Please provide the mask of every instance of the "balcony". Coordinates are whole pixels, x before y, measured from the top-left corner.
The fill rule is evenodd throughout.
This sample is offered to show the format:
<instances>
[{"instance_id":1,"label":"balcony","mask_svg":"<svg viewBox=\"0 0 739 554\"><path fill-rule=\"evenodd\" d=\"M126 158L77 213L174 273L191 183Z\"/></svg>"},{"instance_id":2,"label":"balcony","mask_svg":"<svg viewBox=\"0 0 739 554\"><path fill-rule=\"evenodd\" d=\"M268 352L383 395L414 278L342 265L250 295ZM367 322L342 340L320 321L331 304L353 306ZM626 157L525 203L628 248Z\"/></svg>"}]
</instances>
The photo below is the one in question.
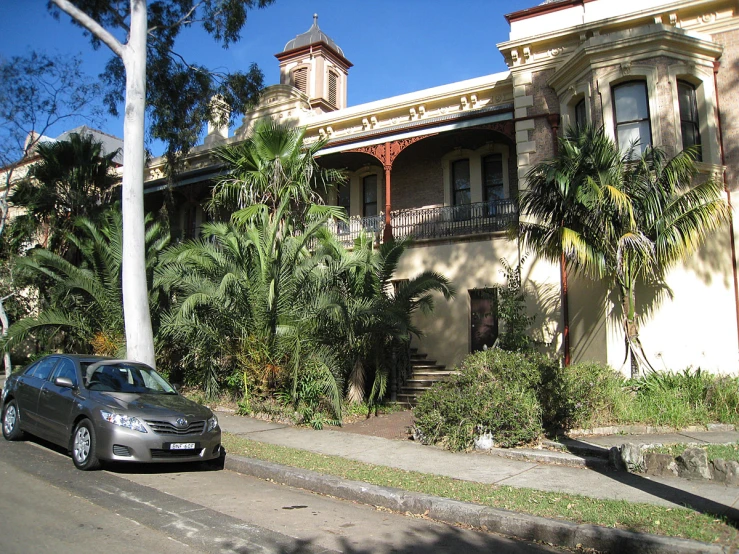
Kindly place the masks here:
<instances>
[{"instance_id":1,"label":"balcony","mask_svg":"<svg viewBox=\"0 0 739 554\"><path fill-rule=\"evenodd\" d=\"M412 237L417 240L447 238L466 235L474 235L506 230L518 221L518 211L515 201L508 199L453 206L399 210L391 212L391 221L394 238ZM347 222L333 222L329 225L344 245L351 246L362 231L373 235L377 242L381 241L384 228L384 213L374 216L361 218L353 217Z\"/></svg>"}]
</instances>

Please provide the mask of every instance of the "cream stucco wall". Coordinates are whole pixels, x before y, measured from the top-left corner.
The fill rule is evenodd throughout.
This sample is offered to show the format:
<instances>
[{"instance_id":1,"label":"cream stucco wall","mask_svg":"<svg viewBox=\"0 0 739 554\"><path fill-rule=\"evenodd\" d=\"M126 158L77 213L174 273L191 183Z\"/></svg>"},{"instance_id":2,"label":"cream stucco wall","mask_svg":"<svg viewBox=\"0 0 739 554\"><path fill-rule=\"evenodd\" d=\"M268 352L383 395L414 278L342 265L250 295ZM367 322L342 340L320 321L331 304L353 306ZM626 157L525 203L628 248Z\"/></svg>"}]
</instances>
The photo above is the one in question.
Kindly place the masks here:
<instances>
[{"instance_id":1,"label":"cream stucco wall","mask_svg":"<svg viewBox=\"0 0 739 554\"><path fill-rule=\"evenodd\" d=\"M424 270L432 270L442 274L451 280L457 291L456 297L448 303L438 294L433 316L418 315L417 322L425 335L413 343L439 363L450 367L459 362L470 352L470 305L469 290L505 284L500 258L504 258L514 266L518 259L517 243L499 235L491 238L469 242L431 243L422 243L409 248L401 259L396 275L398 279L412 278ZM556 340L556 332L559 326L559 288L556 280L552 281L552 265L531 259L525 262L523 270L529 297L528 314L537 314L532 329L533 336L539 341L551 343Z\"/></svg>"}]
</instances>

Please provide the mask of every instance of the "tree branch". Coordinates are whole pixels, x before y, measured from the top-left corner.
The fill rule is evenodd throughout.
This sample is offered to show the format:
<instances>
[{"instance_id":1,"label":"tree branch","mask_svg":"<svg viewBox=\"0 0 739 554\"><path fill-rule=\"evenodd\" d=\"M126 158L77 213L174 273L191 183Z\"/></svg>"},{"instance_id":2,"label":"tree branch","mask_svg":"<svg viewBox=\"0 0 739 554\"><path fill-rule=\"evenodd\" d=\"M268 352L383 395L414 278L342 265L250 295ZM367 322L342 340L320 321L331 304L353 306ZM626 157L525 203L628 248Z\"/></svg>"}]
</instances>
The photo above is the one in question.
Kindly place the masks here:
<instances>
[{"instance_id":1,"label":"tree branch","mask_svg":"<svg viewBox=\"0 0 739 554\"><path fill-rule=\"evenodd\" d=\"M156 26L152 27L147 30L148 34L151 34L155 31L161 29L172 29L180 25L185 24L189 24L194 22L194 20L189 20L189 17L196 12L198 8L202 5L202 2L198 2L197 4L193 5L191 9L176 22L173 24L165 27L161 26Z\"/></svg>"},{"instance_id":2,"label":"tree branch","mask_svg":"<svg viewBox=\"0 0 739 554\"><path fill-rule=\"evenodd\" d=\"M74 19L97 38L107 45L115 54L123 59L124 55L124 45L115 38L112 34L84 12L78 8L68 0L50 0L63 11Z\"/></svg>"}]
</instances>

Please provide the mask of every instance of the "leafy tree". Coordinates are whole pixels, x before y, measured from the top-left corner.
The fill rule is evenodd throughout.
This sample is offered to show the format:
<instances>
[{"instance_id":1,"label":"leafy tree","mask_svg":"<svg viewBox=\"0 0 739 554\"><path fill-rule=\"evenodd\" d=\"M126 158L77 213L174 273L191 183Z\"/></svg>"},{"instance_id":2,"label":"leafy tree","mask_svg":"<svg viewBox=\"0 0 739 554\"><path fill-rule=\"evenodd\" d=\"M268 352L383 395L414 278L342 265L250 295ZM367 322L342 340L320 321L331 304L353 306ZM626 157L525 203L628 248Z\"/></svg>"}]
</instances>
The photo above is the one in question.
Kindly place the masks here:
<instances>
[{"instance_id":1,"label":"leafy tree","mask_svg":"<svg viewBox=\"0 0 739 554\"><path fill-rule=\"evenodd\" d=\"M30 169L27 177L16 185L10 199L15 206L23 208L23 213L14 220L13 225L24 229L13 239L27 241L40 238L42 247L63 254L66 249L64 237L75 228L75 223L78 217L94 218L108 208L113 198L113 190L119 179L112 171L117 152L103 154L102 145L91 136L72 133L68 140L39 144L36 149L38 160Z\"/></svg>"},{"instance_id":2,"label":"leafy tree","mask_svg":"<svg viewBox=\"0 0 739 554\"><path fill-rule=\"evenodd\" d=\"M82 217L76 221L77 233L69 233L67 238L78 250L82 259L81 264L73 264L57 253L41 248L33 249L28 256L16 258L19 270L47 277L52 283L48 308L42 309L38 316L25 318L10 326L8 334L1 346L8 351L32 333L64 331L60 339L45 334L47 341L63 340L69 348L80 351L91 351L97 354L122 356L125 352L121 291L123 246L122 241L122 217L119 211L111 210L95 221ZM146 272L152 277L159 253L169 244L169 234L160 224L147 217L146 238ZM153 302L157 295L152 295ZM47 347L54 343L48 342Z\"/></svg>"},{"instance_id":3,"label":"leafy tree","mask_svg":"<svg viewBox=\"0 0 739 554\"><path fill-rule=\"evenodd\" d=\"M687 149L669 160L660 149L648 148L639 156L634 143L622 152L602 128L587 128L580 131L571 129L560 141L559 155L534 167L528 175L529 188L521 193L520 202L522 211L535 219L521 224L520 232L524 244L554 262L564 256L568 263L594 279L605 279L613 284L621 298L627 358L631 360L632 376L637 375L641 366L648 366L640 341L635 288L639 282L664 284L665 272L696 251L709 235L729 219L729 209L724 199L722 184L713 178L696 185L696 149Z\"/></svg>"},{"instance_id":4,"label":"leafy tree","mask_svg":"<svg viewBox=\"0 0 739 554\"><path fill-rule=\"evenodd\" d=\"M174 50L176 40L184 27L199 24L216 40L227 46L238 39L249 9L270 5L273 0L202 0L196 3L191 0L161 0L147 5L145 0L51 0L49 4L55 14L62 10L89 34L94 48L104 43L115 54L105 71L108 90L106 100L114 112L120 102L124 101L124 152L125 166L122 185L124 232L123 296L128 357L154 365L155 358L152 328L147 304L143 196L144 152L144 116L148 105L151 122L150 135L167 141L167 155L170 162L194 144L205 120L224 118L222 111L211 110L211 97L218 95L231 106L231 118L255 99L262 85L262 75L254 65L249 73L218 76L201 67L186 63ZM116 35L126 37L124 44Z\"/></svg>"},{"instance_id":5,"label":"leafy tree","mask_svg":"<svg viewBox=\"0 0 739 554\"><path fill-rule=\"evenodd\" d=\"M503 257L500 261L503 267L501 271L506 276L506 285L495 288L495 292L498 296L498 316L504 323L504 329L500 336L499 345L501 349L509 351L526 351L532 348L533 342L527 331L534 318L526 314L526 292L522 280L522 267L526 260L524 256L517 265L513 266Z\"/></svg>"},{"instance_id":6,"label":"leafy tree","mask_svg":"<svg viewBox=\"0 0 739 554\"><path fill-rule=\"evenodd\" d=\"M101 112L97 103L100 88L82 73L80 59L31 52L28 56L16 56L0 61L0 166L4 167L0 186L0 237L4 236L9 216L9 197L13 183L26 172L40 138L58 124L82 119L94 124L100 120ZM8 327L8 318L3 301L13 297L17 302L19 297L7 289L0 297L0 329L5 337ZM2 280L7 285L11 282L9 257L13 250L4 246L0 250L0 261L7 271L3 271ZM10 356L7 352L4 358L6 375L11 372Z\"/></svg>"}]
</instances>

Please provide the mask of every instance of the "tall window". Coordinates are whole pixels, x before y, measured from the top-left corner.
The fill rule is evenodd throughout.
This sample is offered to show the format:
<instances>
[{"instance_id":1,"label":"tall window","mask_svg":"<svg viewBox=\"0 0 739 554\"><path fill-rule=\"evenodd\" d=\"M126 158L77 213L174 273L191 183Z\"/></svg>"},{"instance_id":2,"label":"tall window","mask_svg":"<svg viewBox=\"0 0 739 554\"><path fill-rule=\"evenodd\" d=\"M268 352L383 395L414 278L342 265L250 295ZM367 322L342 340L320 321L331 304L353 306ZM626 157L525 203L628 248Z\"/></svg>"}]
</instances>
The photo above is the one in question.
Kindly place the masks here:
<instances>
[{"instance_id":1,"label":"tall window","mask_svg":"<svg viewBox=\"0 0 739 554\"><path fill-rule=\"evenodd\" d=\"M503 172L502 155L498 153L489 155L484 158L482 163L483 169L483 196L485 202L493 201L497 199L503 199L504 195L504 187Z\"/></svg>"},{"instance_id":2,"label":"tall window","mask_svg":"<svg viewBox=\"0 0 739 554\"><path fill-rule=\"evenodd\" d=\"M452 194L453 205L459 205L470 204L471 200L470 164L468 159L453 161L452 168Z\"/></svg>"},{"instance_id":3,"label":"tall window","mask_svg":"<svg viewBox=\"0 0 739 554\"><path fill-rule=\"evenodd\" d=\"M377 174L369 175L363 178L363 216L368 217L377 215Z\"/></svg>"},{"instance_id":4,"label":"tall window","mask_svg":"<svg viewBox=\"0 0 739 554\"><path fill-rule=\"evenodd\" d=\"M308 94L307 87L308 67L302 67L294 70L292 76L293 86L298 89L302 92Z\"/></svg>"},{"instance_id":5,"label":"tall window","mask_svg":"<svg viewBox=\"0 0 739 554\"><path fill-rule=\"evenodd\" d=\"M652 144L647 89L646 83L642 81L632 81L613 87L613 96L617 141L622 150L627 149L632 142L638 140L638 144L635 150L635 154L639 154Z\"/></svg>"},{"instance_id":6,"label":"tall window","mask_svg":"<svg viewBox=\"0 0 739 554\"><path fill-rule=\"evenodd\" d=\"M584 129L587 124L586 103L583 97L575 106L575 127L578 129Z\"/></svg>"},{"instance_id":7,"label":"tall window","mask_svg":"<svg viewBox=\"0 0 739 554\"><path fill-rule=\"evenodd\" d=\"M183 239L189 239L196 238L197 234L197 205L190 203L185 208L183 216Z\"/></svg>"},{"instance_id":8,"label":"tall window","mask_svg":"<svg viewBox=\"0 0 739 554\"><path fill-rule=\"evenodd\" d=\"M693 85L684 81L678 81L677 86L683 149L692 146L700 146L701 142L698 111L696 97L696 90ZM699 150L697 159L702 162L702 156Z\"/></svg>"},{"instance_id":9,"label":"tall window","mask_svg":"<svg viewBox=\"0 0 739 554\"><path fill-rule=\"evenodd\" d=\"M347 215L349 215L350 209L350 187L348 183L346 183L337 185L337 205L344 208Z\"/></svg>"},{"instance_id":10,"label":"tall window","mask_svg":"<svg viewBox=\"0 0 739 554\"><path fill-rule=\"evenodd\" d=\"M328 99L329 103L335 106L338 106L337 100L338 92L337 94L338 86L338 76L332 71L328 71Z\"/></svg>"}]
</instances>

